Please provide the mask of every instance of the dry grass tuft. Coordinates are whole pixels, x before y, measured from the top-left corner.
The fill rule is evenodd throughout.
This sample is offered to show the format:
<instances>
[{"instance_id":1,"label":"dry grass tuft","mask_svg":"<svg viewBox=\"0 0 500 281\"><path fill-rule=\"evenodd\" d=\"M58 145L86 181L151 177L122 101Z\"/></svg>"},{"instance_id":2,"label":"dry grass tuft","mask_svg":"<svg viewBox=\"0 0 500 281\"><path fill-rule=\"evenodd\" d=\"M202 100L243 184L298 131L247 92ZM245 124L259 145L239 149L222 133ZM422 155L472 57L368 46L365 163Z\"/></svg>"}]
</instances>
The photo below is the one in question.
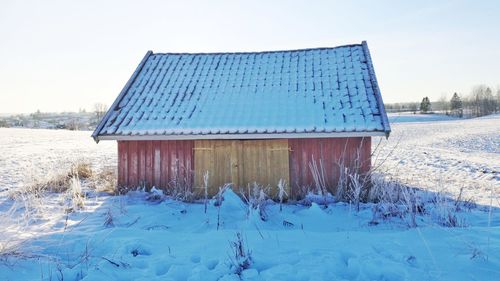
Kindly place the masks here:
<instances>
[{"instance_id":1,"label":"dry grass tuft","mask_svg":"<svg viewBox=\"0 0 500 281\"><path fill-rule=\"evenodd\" d=\"M104 192L112 194L118 194L116 168L107 167L97 172L93 172L91 177L86 180L90 188L95 190L99 192Z\"/></svg>"},{"instance_id":2,"label":"dry grass tuft","mask_svg":"<svg viewBox=\"0 0 500 281\"><path fill-rule=\"evenodd\" d=\"M104 192L115 193L116 189L116 174L114 169L104 169L97 171L93 170L90 163L86 162L77 162L71 165L69 169L56 171L48 174L41 178L36 177L29 183L20 188L13 189L9 194L10 198L25 205L25 209L31 209L35 210L43 206L43 200L46 196L46 193L54 193L67 194L73 204L72 208L83 208L85 199L85 188L99 192Z\"/></svg>"},{"instance_id":3,"label":"dry grass tuft","mask_svg":"<svg viewBox=\"0 0 500 281\"><path fill-rule=\"evenodd\" d=\"M248 184L248 196L241 192L240 194L244 202L247 204L248 208L247 213L247 218L254 211L258 212L259 216L262 221L268 221L268 215L266 209L268 203L270 187L265 187L258 184L255 181L252 185L252 189Z\"/></svg>"},{"instance_id":4,"label":"dry grass tuft","mask_svg":"<svg viewBox=\"0 0 500 281\"><path fill-rule=\"evenodd\" d=\"M16 198L19 192L24 193L28 192L36 196L41 196L45 192L64 193L71 189L73 183L74 183L73 179L76 178L83 180L87 180L95 178L99 179L103 176L99 173L95 174L91 167L90 163L84 162L76 162L67 170L63 170L55 171L46 175L44 178L35 178L23 188L14 190L11 194L11 198Z\"/></svg>"},{"instance_id":5,"label":"dry grass tuft","mask_svg":"<svg viewBox=\"0 0 500 281\"><path fill-rule=\"evenodd\" d=\"M69 172L73 174L73 176L77 176L82 179L84 179L91 178L94 174L94 173L91 167L90 163L86 162L78 162L74 164L73 163L71 170L73 171Z\"/></svg>"},{"instance_id":6,"label":"dry grass tuft","mask_svg":"<svg viewBox=\"0 0 500 281\"><path fill-rule=\"evenodd\" d=\"M247 269L249 269L253 262L251 252L250 250L246 249L247 248L243 240L242 234L239 232L237 232L235 241L230 241L230 246L232 251L232 255L230 255L230 262L231 268L234 273L241 277L242 272Z\"/></svg>"}]
</instances>

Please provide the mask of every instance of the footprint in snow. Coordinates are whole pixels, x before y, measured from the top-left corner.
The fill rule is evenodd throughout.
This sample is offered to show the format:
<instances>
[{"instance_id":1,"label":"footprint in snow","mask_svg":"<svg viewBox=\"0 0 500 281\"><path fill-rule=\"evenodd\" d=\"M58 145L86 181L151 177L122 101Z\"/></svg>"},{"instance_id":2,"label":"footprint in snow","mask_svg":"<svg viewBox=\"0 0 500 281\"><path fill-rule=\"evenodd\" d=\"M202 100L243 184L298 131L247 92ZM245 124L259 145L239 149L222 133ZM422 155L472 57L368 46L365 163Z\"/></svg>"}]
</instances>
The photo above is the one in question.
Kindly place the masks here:
<instances>
[{"instance_id":1,"label":"footprint in snow","mask_svg":"<svg viewBox=\"0 0 500 281\"><path fill-rule=\"evenodd\" d=\"M200 256L196 255L192 255L194 256L191 256L191 261L194 263L199 263L201 259Z\"/></svg>"}]
</instances>

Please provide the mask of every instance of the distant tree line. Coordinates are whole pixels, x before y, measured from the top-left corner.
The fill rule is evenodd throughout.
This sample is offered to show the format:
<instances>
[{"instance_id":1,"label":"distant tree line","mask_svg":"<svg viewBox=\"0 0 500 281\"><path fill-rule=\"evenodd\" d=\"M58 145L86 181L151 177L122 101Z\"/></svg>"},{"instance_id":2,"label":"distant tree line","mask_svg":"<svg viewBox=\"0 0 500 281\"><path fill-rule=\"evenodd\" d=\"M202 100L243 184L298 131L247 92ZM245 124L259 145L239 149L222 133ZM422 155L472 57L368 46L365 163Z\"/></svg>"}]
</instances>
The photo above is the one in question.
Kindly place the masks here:
<instances>
[{"instance_id":1,"label":"distant tree line","mask_svg":"<svg viewBox=\"0 0 500 281\"><path fill-rule=\"evenodd\" d=\"M420 105L416 102L408 102L404 103L399 103L385 104L385 108L387 112L410 112L417 113L415 112L419 111L419 107Z\"/></svg>"},{"instance_id":2,"label":"distant tree line","mask_svg":"<svg viewBox=\"0 0 500 281\"><path fill-rule=\"evenodd\" d=\"M80 130L91 130L95 128L107 111L107 105L100 103L95 103L92 112L87 112L84 108L80 108L78 112L64 112L58 113L42 112L39 110L33 113L27 114L21 114L0 116L0 127L15 127L36 128L57 129Z\"/></svg>"},{"instance_id":3,"label":"distant tree line","mask_svg":"<svg viewBox=\"0 0 500 281\"><path fill-rule=\"evenodd\" d=\"M494 113L500 112L500 88L497 89L494 96L493 91L490 87L484 85L480 85L475 87L470 95L464 99L463 105L465 114L473 116L483 116L488 115Z\"/></svg>"},{"instance_id":4,"label":"distant tree line","mask_svg":"<svg viewBox=\"0 0 500 281\"><path fill-rule=\"evenodd\" d=\"M486 85L478 85L474 87L469 95L465 96L455 92L450 99L444 94L438 101L432 102L428 97L424 97L420 103L420 104L414 102L404 103L386 104L386 108L388 112L411 112L415 113L419 112L424 113L440 112L448 115L460 117L478 117L500 112L500 85L495 91L490 87Z\"/></svg>"}]
</instances>

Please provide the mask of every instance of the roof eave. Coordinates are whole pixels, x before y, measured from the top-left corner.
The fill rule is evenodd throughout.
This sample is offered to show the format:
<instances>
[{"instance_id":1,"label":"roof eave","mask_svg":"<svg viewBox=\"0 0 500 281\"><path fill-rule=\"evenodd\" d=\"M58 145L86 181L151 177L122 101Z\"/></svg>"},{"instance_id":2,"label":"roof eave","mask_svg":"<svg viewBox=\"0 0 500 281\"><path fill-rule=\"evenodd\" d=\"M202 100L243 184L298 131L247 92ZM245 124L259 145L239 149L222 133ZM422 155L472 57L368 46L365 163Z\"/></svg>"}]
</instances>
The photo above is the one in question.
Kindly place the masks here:
<instances>
[{"instance_id":1,"label":"roof eave","mask_svg":"<svg viewBox=\"0 0 500 281\"><path fill-rule=\"evenodd\" d=\"M147 140L201 140L218 139L222 140L227 139L276 139L299 138L331 138L354 137L388 136L388 132L384 131L371 131L367 132L343 132L321 133L276 133L234 134L206 134L202 135L198 134L188 134L166 135L100 135L96 138L99 140L135 141L140 140L146 141Z\"/></svg>"},{"instance_id":2,"label":"roof eave","mask_svg":"<svg viewBox=\"0 0 500 281\"><path fill-rule=\"evenodd\" d=\"M99 123L94 131L91 136L97 144L100 140L99 136L100 132L104 126L107 122L112 113L119 104L141 71L149 57L153 53L150 49L141 61L132 75L121 91L120 93Z\"/></svg>"},{"instance_id":3,"label":"roof eave","mask_svg":"<svg viewBox=\"0 0 500 281\"><path fill-rule=\"evenodd\" d=\"M375 96L376 97L382 121L386 138L388 138L390 134L391 130L387 115L381 94L377 79L375 73L369 49L366 41L362 41L362 45L365 56L367 60L368 71L371 78L372 86L374 90Z\"/></svg>"}]
</instances>

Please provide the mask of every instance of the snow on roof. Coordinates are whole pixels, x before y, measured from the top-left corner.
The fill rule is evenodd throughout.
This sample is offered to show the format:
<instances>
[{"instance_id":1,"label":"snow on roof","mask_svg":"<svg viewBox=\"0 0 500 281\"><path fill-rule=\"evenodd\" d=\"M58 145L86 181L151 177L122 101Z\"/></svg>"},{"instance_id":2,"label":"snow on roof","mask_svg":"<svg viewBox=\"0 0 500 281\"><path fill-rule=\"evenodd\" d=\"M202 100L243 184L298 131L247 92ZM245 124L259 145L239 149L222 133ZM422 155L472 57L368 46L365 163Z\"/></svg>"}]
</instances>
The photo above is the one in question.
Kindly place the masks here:
<instances>
[{"instance_id":1,"label":"snow on roof","mask_svg":"<svg viewBox=\"0 0 500 281\"><path fill-rule=\"evenodd\" d=\"M390 128L376 79L367 45L364 41L360 44L335 47L285 51L230 53L153 53L149 51L92 135L96 140L106 139L233 138L271 138L285 134L298 137L325 136L350 136L389 135Z\"/></svg>"}]
</instances>

